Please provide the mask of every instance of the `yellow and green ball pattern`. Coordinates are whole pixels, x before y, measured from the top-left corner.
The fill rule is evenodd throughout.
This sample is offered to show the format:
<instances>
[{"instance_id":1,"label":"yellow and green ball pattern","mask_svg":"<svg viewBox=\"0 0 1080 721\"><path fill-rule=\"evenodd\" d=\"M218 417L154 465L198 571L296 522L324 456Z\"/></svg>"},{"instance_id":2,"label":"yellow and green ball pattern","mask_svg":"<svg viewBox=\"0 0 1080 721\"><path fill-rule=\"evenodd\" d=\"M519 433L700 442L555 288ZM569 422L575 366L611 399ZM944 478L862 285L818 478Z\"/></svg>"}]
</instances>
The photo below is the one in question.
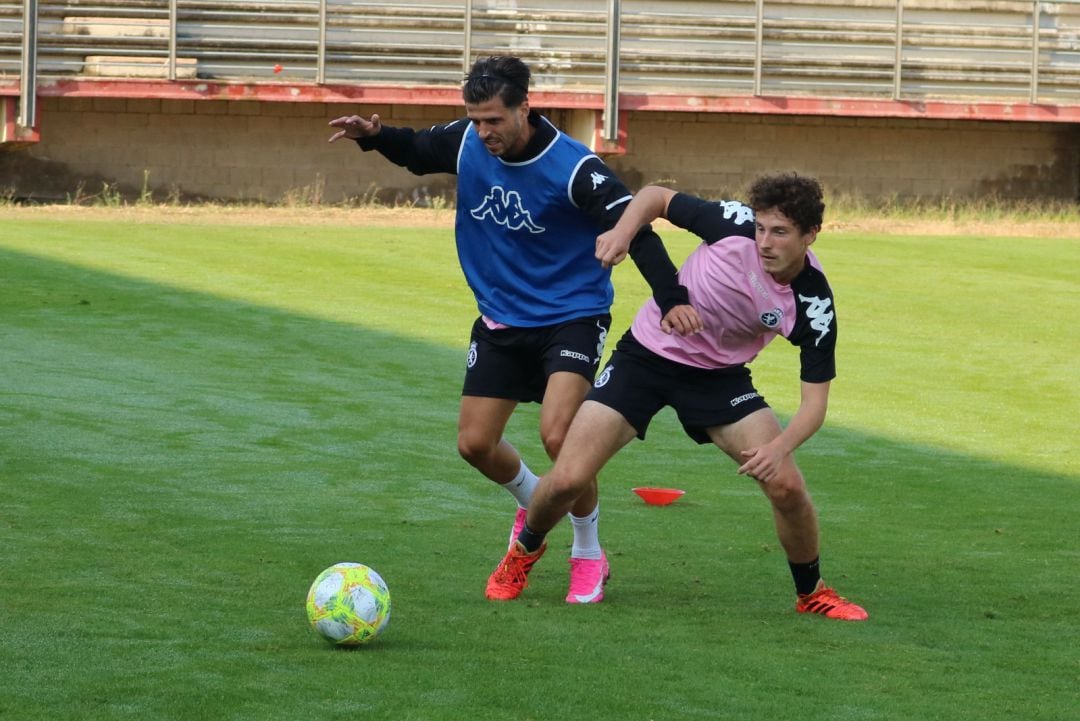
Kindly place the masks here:
<instances>
[{"instance_id":1,"label":"yellow and green ball pattern","mask_svg":"<svg viewBox=\"0 0 1080 721\"><path fill-rule=\"evenodd\" d=\"M365 565L359 563L343 562L331 566L318 575L312 584L307 595L306 608L309 621L314 630L333 644L340 646L356 646L368 643L373 640L385 629L390 617L390 595L387 585L377 572Z\"/></svg>"}]
</instances>

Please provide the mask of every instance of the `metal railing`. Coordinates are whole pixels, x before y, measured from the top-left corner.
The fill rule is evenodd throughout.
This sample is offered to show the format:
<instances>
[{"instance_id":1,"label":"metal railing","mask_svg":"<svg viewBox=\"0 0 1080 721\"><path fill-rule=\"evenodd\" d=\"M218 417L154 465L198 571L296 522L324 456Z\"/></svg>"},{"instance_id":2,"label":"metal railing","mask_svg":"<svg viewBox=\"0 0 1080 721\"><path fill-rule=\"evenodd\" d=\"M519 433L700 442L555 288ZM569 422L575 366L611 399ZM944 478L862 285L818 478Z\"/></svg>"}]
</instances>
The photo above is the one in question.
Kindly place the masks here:
<instances>
[{"instance_id":1,"label":"metal railing","mask_svg":"<svg viewBox=\"0 0 1080 721\"><path fill-rule=\"evenodd\" d=\"M22 21L23 30L20 49L20 77L25 80L21 83L20 92L20 102L17 120L18 125L24 128L33 128L36 124L36 85L35 80L37 72L37 26L36 22L37 12L37 0L25 0Z\"/></svg>"},{"instance_id":2,"label":"metal railing","mask_svg":"<svg viewBox=\"0 0 1080 721\"><path fill-rule=\"evenodd\" d=\"M458 86L473 56L511 52L531 63L538 89L602 93L611 105L620 93L716 96L745 95L967 100L980 99L1052 104L1080 104L1080 0L993 2L978 0L421 0L393 4L339 0L0 0L0 76L34 78L125 77L198 78L230 82Z\"/></svg>"}]
</instances>

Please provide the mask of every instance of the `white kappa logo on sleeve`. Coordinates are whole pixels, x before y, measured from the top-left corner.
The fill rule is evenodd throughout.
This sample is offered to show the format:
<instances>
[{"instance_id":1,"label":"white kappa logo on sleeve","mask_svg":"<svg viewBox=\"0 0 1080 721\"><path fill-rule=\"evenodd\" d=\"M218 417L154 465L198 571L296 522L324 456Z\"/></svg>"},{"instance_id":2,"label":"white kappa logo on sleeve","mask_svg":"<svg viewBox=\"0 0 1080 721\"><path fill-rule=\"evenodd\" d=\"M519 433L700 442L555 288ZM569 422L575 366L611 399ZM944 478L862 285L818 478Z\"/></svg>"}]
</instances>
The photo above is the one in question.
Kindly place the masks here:
<instances>
[{"instance_id":1,"label":"white kappa logo on sleeve","mask_svg":"<svg viewBox=\"0 0 1080 721\"><path fill-rule=\"evenodd\" d=\"M797 299L801 302L810 304L805 313L810 320L811 328L820 333L815 342L816 346L830 332L832 322L834 318L834 312L830 309L832 300L828 298L824 299L816 297L807 297L800 294Z\"/></svg>"}]
</instances>

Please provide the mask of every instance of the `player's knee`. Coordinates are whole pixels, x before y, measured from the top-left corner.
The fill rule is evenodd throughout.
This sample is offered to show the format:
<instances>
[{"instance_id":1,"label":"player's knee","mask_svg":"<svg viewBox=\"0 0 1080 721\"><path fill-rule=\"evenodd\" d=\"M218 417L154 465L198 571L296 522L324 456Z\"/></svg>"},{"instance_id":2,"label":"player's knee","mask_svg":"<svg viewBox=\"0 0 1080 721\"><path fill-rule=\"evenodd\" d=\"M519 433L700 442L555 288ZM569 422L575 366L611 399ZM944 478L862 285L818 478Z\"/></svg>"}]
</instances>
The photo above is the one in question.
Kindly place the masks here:
<instances>
[{"instance_id":1,"label":"player's knee","mask_svg":"<svg viewBox=\"0 0 1080 721\"><path fill-rule=\"evenodd\" d=\"M572 468L565 466L561 467L557 464L545 477L545 482L549 484L550 494L559 504L571 503L579 497L587 487L589 482L589 477L582 474L575 474Z\"/></svg>"},{"instance_id":2,"label":"player's knee","mask_svg":"<svg viewBox=\"0 0 1080 721\"><path fill-rule=\"evenodd\" d=\"M541 439L546 452L550 459L555 460L558 456L563 446L566 436L565 428L557 431L548 431L542 432Z\"/></svg>"},{"instance_id":3,"label":"player's knee","mask_svg":"<svg viewBox=\"0 0 1080 721\"><path fill-rule=\"evenodd\" d=\"M484 437L473 434L459 433L458 438L458 451L462 458L472 465L477 465L483 462L493 454L497 445Z\"/></svg>"},{"instance_id":4,"label":"player's knee","mask_svg":"<svg viewBox=\"0 0 1080 721\"><path fill-rule=\"evenodd\" d=\"M775 508L782 513L796 510L802 508L811 503L804 481L800 473L796 471L792 473L781 473L763 486L770 501Z\"/></svg>"}]
</instances>

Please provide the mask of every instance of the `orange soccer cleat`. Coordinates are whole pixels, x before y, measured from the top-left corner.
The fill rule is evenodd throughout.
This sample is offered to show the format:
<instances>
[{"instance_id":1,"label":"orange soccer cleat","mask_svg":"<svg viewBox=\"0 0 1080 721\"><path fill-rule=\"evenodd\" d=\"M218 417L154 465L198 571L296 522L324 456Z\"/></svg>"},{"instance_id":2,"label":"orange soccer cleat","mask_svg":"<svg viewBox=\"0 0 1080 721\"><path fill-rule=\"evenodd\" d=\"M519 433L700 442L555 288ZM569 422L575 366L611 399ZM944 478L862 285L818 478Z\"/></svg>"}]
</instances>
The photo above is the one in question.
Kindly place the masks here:
<instances>
[{"instance_id":1,"label":"orange soccer cleat","mask_svg":"<svg viewBox=\"0 0 1080 721\"><path fill-rule=\"evenodd\" d=\"M829 618L852 621L862 621L868 619L868 613L860 606L838 595L834 589L825 586L823 581L819 581L814 593L798 596L796 607L797 612L818 614Z\"/></svg>"},{"instance_id":2,"label":"orange soccer cleat","mask_svg":"<svg viewBox=\"0 0 1080 721\"><path fill-rule=\"evenodd\" d=\"M527 552L520 542L515 541L488 580L485 595L490 600L515 600L528 585L528 574L532 567L540 558L546 549L546 542L537 551L531 554Z\"/></svg>"}]
</instances>

